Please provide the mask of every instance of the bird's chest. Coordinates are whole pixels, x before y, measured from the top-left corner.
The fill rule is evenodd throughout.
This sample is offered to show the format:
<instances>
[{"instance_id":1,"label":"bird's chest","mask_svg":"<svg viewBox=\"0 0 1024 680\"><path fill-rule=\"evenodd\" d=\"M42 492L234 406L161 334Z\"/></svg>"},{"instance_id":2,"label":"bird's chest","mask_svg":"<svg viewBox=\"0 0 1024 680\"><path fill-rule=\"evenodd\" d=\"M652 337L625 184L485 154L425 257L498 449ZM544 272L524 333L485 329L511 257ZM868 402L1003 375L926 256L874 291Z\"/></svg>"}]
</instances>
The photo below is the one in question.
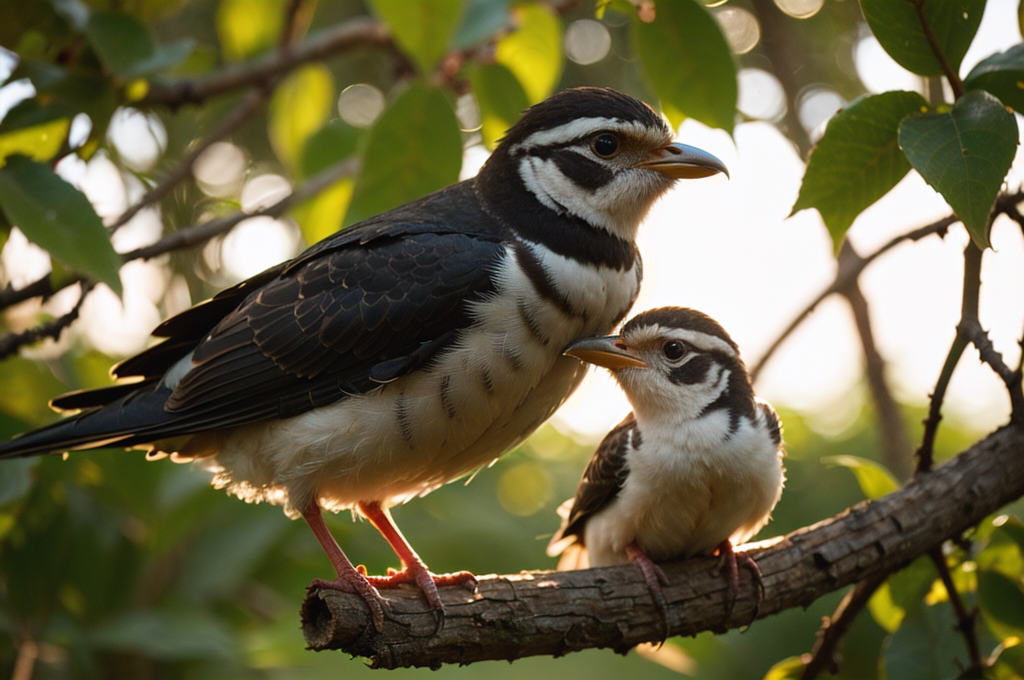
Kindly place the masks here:
<instances>
[{"instance_id":1,"label":"bird's chest","mask_svg":"<svg viewBox=\"0 0 1024 680\"><path fill-rule=\"evenodd\" d=\"M639 261L624 269L583 264L536 247L526 259L511 246L494 270L495 291L485 299L471 304L472 324L457 335L455 341L421 369L367 394L346 398L329 407L317 409L275 427L274 439L280 450L274 454L275 480L291 489L312 484L325 507L344 507L361 500L404 501L490 462L526 438L557 409L584 377L587 368L579 360L561 355L564 347L578 338L608 333L630 308L639 290Z\"/></svg>"}]
</instances>

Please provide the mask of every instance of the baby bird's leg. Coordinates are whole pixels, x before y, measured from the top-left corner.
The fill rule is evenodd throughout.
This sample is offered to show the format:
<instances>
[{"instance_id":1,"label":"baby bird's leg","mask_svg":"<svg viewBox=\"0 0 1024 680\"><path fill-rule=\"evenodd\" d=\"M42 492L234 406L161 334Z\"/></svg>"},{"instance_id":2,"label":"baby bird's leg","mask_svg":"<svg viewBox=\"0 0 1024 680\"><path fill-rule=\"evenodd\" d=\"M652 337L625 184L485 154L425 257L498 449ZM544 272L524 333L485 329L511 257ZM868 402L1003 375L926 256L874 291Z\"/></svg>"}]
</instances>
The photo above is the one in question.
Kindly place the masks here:
<instances>
[{"instance_id":1,"label":"baby bird's leg","mask_svg":"<svg viewBox=\"0 0 1024 680\"><path fill-rule=\"evenodd\" d=\"M356 569L341 549L325 523L318 503L314 499L302 514L304 518L336 570L337 578L333 580L315 579L308 588L322 588L342 591L360 595L368 605L375 628L378 632L383 631L385 609L390 608L388 603L360 571Z\"/></svg>"},{"instance_id":2,"label":"baby bird's leg","mask_svg":"<svg viewBox=\"0 0 1024 680\"><path fill-rule=\"evenodd\" d=\"M379 502L360 502L358 506L360 511L381 533L391 546L401 561L401 569L397 571L390 570L388 576L365 576L369 583L379 588L391 588L407 582L415 583L421 590L431 608L443 616L444 609L437 586L469 584L476 588L476 578L472 573L465 571L436 575L430 572L422 560L410 545L396 525L388 510L382 507Z\"/></svg>"},{"instance_id":3,"label":"baby bird's leg","mask_svg":"<svg viewBox=\"0 0 1024 680\"><path fill-rule=\"evenodd\" d=\"M752 574L757 594L753 618L756 618L764 598L764 586L761 572L755 560L746 551L734 551L731 541L727 539L718 545L719 561L718 569L728 580L728 588L726 604L726 616L730 615L738 597L739 575L740 562Z\"/></svg>"},{"instance_id":4,"label":"baby bird's leg","mask_svg":"<svg viewBox=\"0 0 1024 680\"><path fill-rule=\"evenodd\" d=\"M664 635L663 640L668 638L670 634L670 627L667 603L660 585L670 585L667 577L662 569L652 561L635 541L626 546L626 553L629 559L640 568L655 605L662 617L664 624Z\"/></svg>"}]
</instances>

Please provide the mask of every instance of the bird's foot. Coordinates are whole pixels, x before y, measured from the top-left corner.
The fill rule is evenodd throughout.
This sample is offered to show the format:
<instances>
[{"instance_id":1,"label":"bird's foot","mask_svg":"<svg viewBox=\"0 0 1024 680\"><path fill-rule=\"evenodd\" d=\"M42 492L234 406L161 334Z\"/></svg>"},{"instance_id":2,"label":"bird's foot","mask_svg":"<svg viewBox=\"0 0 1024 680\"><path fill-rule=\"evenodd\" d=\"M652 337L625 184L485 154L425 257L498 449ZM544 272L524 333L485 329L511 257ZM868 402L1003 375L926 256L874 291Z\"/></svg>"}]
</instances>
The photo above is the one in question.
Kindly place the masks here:
<instances>
[{"instance_id":1,"label":"bird's foot","mask_svg":"<svg viewBox=\"0 0 1024 680\"><path fill-rule=\"evenodd\" d=\"M393 588L405 583L415 584L423 593L429 605L439 616L443 617L444 609L438 590L439 586L468 586L475 590L477 583L475 575L466 571L442 574L435 574L429 571L422 562L415 562L410 565L405 565L400 571L389 567L387 575L367 575L363 565L359 565L358 569L373 587L382 589Z\"/></svg>"},{"instance_id":2,"label":"bird's foot","mask_svg":"<svg viewBox=\"0 0 1024 680\"><path fill-rule=\"evenodd\" d=\"M756 619L764 599L764 587L762 574L755 560L746 551L735 551L727 538L718 547L719 560L718 571L727 578L726 617L728 618L731 614L738 596L739 578L739 570L740 564L750 572L753 578L756 591L756 599L752 621Z\"/></svg>"},{"instance_id":3,"label":"bird's foot","mask_svg":"<svg viewBox=\"0 0 1024 680\"><path fill-rule=\"evenodd\" d=\"M322 589L336 590L359 595L365 601L369 608L374 627L377 632L383 632L385 612L390 611L390 605L387 600L382 597L376 588L365 575L365 569L353 575L340 576L335 579L313 579L307 590Z\"/></svg>"},{"instance_id":4,"label":"bird's foot","mask_svg":"<svg viewBox=\"0 0 1024 680\"><path fill-rule=\"evenodd\" d=\"M669 581L662 568L653 562L634 541L626 547L626 553L631 562L638 566L642 573L647 586L650 592L656 608L661 615L664 625L664 634L661 643L670 636L670 623L667 603L661 585L669 586Z\"/></svg>"}]
</instances>

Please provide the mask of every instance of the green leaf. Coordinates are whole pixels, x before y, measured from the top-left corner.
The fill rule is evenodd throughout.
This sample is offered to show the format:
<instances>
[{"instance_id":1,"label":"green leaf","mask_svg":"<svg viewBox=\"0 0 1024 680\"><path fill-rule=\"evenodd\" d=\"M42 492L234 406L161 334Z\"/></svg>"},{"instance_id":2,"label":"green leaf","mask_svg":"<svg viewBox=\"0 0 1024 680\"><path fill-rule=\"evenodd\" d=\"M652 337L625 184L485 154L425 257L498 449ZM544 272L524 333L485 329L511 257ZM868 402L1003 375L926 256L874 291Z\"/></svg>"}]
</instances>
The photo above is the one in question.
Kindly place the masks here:
<instances>
[{"instance_id":1,"label":"green leaf","mask_svg":"<svg viewBox=\"0 0 1024 680\"><path fill-rule=\"evenodd\" d=\"M50 161L58 154L67 138L70 122L69 118L64 118L32 127L24 128L9 132L0 135L0 165L4 164L3 159L15 154L27 156L37 161Z\"/></svg>"},{"instance_id":2,"label":"green leaf","mask_svg":"<svg viewBox=\"0 0 1024 680\"><path fill-rule=\"evenodd\" d=\"M222 623L210 615L197 610L186 612L149 609L124 613L112 620L98 626L89 633L90 642L99 649L125 652L166 661L226 656L233 647L230 634Z\"/></svg>"},{"instance_id":3,"label":"green leaf","mask_svg":"<svg viewBox=\"0 0 1024 680\"><path fill-rule=\"evenodd\" d=\"M897 631L906 613L904 609L896 604L892 596L892 587L887 580L872 595L868 603L868 609L872 617L878 625L889 633Z\"/></svg>"},{"instance_id":4,"label":"green leaf","mask_svg":"<svg viewBox=\"0 0 1024 680\"><path fill-rule=\"evenodd\" d=\"M448 50L450 40L459 25L464 2L453 0L371 0L375 12L387 25L399 46L412 60L422 74L429 74Z\"/></svg>"},{"instance_id":5,"label":"green leaf","mask_svg":"<svg viewBox=\"0 0 1024 680\"><path fill-rule=\"evenodd\" d=\"M189 39L159 46L154 44L145 25L129 15L113 11L98 11L91 14L86 25L86 33L93 48L105 66L122 79L129 80L160 70L172 67L185 60L192 51L194 43Z\"/></svg>"},{"instance_id":6,"label":"green leaf","mask_svg":"<svg viewBox=\"0 0 1024 680\"><path fill-rule=\"evenodd\" d=\"M457 181L462 159L461 133L453 110L441 89L420 82L412 85L383 114L371 131L363 158L362 170L356 180L352 202L344 223L352 224L422 196Z\"/></svg>"},{"instance_id":7,"label":"green leaf","mask_svg":"<svg viewBox=\"0 0 1024 680\"><path fill-rule=\"evenodd\" d=\"M302 177L309 177L356 154L358 144L362 138L362 131L349 125L339 118L335 118L328 122L306 140L302 155L301 167Z\"/></svg>"},{"instance_id":8,"label":"green leaf","mask_svg":"<svg viewBox=\"0 0 1024 680\"><path fill-rule=\"evenodd\" d=\"M495 57L497 62L508 67L520 82L531 103L537 103L544 99L552 92L561 74L563 65L562 33L558 19L547 5L538 3L515 6L512 14L518 29L500 40L497 45Z\"/></svg>"},{"instance_id":9,"label":"green leaf","mask_svg":"<svg viewBox=\"0 0 1024 680\"><path fill-rule=\"evenodd\" d=\"M895 477L882 465L874 461L851 455L839 455L837 456L825 457L820 460L824 465L845 467L853 472L862 491L867 499L878 499L898 489L899 484Z\"/></svg>"},{"instance_id":10,"label":"green leaf","mask_svg":"<svg viewBox=\"0 0 1024 680\"><path fill-rule=\"evenodd\" d=\"M452 49L462 50L492 39L496 34L514 28L510 14L507 0L466 0L460 24L451 40Z\"/></svg>"},{"instance_id":11,"label":"green leaf","mask_svg":"<svg viewBox=\"0 0 1024 680\"><path fill-rule=\"evenodd\" d=\"M959 672L957 661L966 662L966 653L963 641L954 629L955 615L949 602L910 610L899 629L889 639L883 654L885 677L902 680L943 680L956 678Z\"/></svg>"},{"instance_id":12,"label":"green leaf","mask_svg":"<svg viewBox=\"0 0 1024 680\"><path fill-rule=\"evenodd\" d=\"M1003 103L1018 112L1024 111L1024 44L1018 44L1005 51L992 55L975 66L964 80L964 85L967 90L985 90L1000 99Z\"/></svg>"},{"instance_id":13,"label":"green leaf","mask_svg":"<svg viewBox=\"0 0 1024 680\"><path fill-rule=\"evenodd\" d=\"M920 557L903 569L889 577L888 581L894 605L906 611L922 607L924 597L931 589L938 576L935 568L929 557Z\"/></svg>"},{"instance_id":14,"label":"green leaf","mask_svg":"<svg viewBox=\"0 0 1024 680\"><path fill-rule=\"evenodd\" d=\"M51 104L41 105L36 98L30 98L22 101L11 109L0 123L0 133L6 133L21 129L34 127L61 119L73 117L74 112L60 104Z\"/></svg>"},{"instance_id":15,"label":"green leaf","mask_svg":"<svg viewBox=\"0 0 1024 680\"><path fill-rule=\"evenodd\" d=\"M1020 578L1012 580L1005 575L995 571L979 570L977 574L978 582L978 594L982 612L1003 624L1014 629L1018 635L1024 634L1024 591L1021 587Z\"/></svg>"},{"instance_id":16,"label":"green leaf","mask_svg":"<svg viewBox=\"0 0 1024 680\"><path fill-rule=\"evenodd\" d=\"M952 70L958 73L960 64L978 29L985 7L985 0L860 0L863 13L872 31L888 54L903 67L917 74L927 76L943 76L945 72L929 42L922 20L927 24L939 49ZM920 3L921 16L914 7Z\"/></svg>"},{"instance_id":17,"label":"green leaf","mask_svg":"<svg viewBox=\"0 0 1024 680\"><path fill-rule=\"evenodd\" d=\"M501 63L482 66L474 70L470 77L474 92L480 109L482 126L481 131L484 143L488 148L493 150L506 131L517 121L529 104L525 91L513 73Z\"/></svg>"},{"instance_id":18,"label":"green leaf","mask_svg":"<svg viewBox=\"0 0 1024 680\"><path fill-rule=\"evenodd\" d=\"M1016 153L1018 130L1015 119L997 99L984 91L972 91L959 99L947 112L908 117L900 126L899 137L900 146L913 166L929 184L943 196L966 227L978 247L988 247L988 219L997 194Z\"/></svg>"},{"instance_id":19,"label":"green leaf","mask_svg":"<svg viewBox=\"0 0 1024 680\"><path fill-rule=\"evenodd\" d=\"M648 23L633 19L634 40L650 81L661 102L662 109L675 128L688 116L708 125L732 132L735 120L738 88L735 67L731 52L719 25L706 9L693 0L658 3L655 21Z\"/></svg>"},{"instance_id":20,"label":"green leaf","mask_svg":"<svg viewBox=\"0 0 1024 680\"><path fill-rule=\"evenodd\" d=\"M813 150L792 213L809 208L818 209L832 237L834 247L838 251L847 230L860 213L886 193L905 176L911 166L897 144L899 124L906 116L927 109L927 101L915 92L892 91L857 100L830 119L824 134Z\"/></svg>"},{"instance_id":21,"label":"green leaf","mask_svg":"<svg viewBox=\"0 0 1024 680\"><path fill-rule=\"evenodd\" d=\"M222 0L217 10L216 19L217 34L225 58L230 61L242 61L268 49L275 44L281 31L286 0Z\"/></svg>"},{"instance_id":22,"label":"green leaf","mask_svg":"<svg viewBox=\"0 0 1024 680\"><path fill-rule=\"evenodd\" d=\"M122 290L118 272L121 260L112 247L102 222L85 196L54 173L49 167L20 156L11 156L0 170L0 206L12 224L18 226L28 239L47 250L53 256L73 269L105 283L120 296Z\"/></svg>"},{"instance_id":23,"label":"green leaf","mask_svg":"<svg viewBox=\"0 0 1024 680\"><path fill-rule=\"evenodd\" d=\"M268 119L269 135L272 146L279 159L294 172L298 172L307 140L322 127L329 117L335 100L333 79L329 69L320 62L301 67L288 76L275 91L271 101Z\"/></svg>"},{"instance_id":24,"label":"green leaf","mask_svg":"<svg viewBox=\"0 0 1024 680\"><path fill-rule=\"evenodd\" d=\"M782 660L773 665L762 680L798 680L803 677L803 673L805 665L799 656L793 656Z\"/></svg>"}]
</instances>

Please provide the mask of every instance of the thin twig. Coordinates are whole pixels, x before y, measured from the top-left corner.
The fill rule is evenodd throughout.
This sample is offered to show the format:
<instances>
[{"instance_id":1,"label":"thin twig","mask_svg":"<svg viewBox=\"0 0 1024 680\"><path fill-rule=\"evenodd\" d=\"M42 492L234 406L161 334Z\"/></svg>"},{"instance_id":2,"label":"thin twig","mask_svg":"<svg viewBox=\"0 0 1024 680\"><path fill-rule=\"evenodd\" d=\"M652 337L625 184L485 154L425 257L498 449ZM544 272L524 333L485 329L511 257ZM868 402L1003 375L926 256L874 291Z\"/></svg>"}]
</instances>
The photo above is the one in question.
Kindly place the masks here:
<instances>
[{"instance_id":1,"label":"thin twig","mask_svg":"<svg viewBox=\"0 0 1024 680\"><path fill-rule=\"evenodd\" d=\"M924 13L924 0L912 0L923 32L933 53L947 78L957 100L965 94L965 87L958 74L949 63Z\"/></svg>"},{"instance_id":2,"label":"thin twig","mask_svg":"<svg viewBox=\"0 0 1024 680\"><path fill-rule=\"evenodd\" d=\"M861 289L857 277L853 279L838 292L849 302L860 339L865 360L865 372L878 417L882 448L882 458L888 468L900 479L905 480L911 475L913 468L910 455L911 451L910 439L901 416L901 410L888 386L886 379L886 363L875 343L870 317L868 302ZM843 247L852 249L847 240Z\"/></svg>"},{"instance_id":3,"label":"thin twig","mask_svg":"<svg viewBox=\"0 0 1024 680\"><path fill-rule=\"evenodd\" d=\"M213 131L201 140L136 203L125 211L110 227L111 234L120 228L146 207L160 201L191 174L193 166L199 156L213 144L234 132L263 106L273 89L273 83L268 83L266 87L256 87L249 91L227 117L221 120Z\"/></svg>"},{"instance_id":4,"label":"thin twig","mask_svg":"<svg viewBox=\"0 0 1024 680\"><path fill-rule=\"evenodd\" d=\"M964 279L962 299L961 319L957 326L955 336L934 389L930 397L929 412L924 422L924 430L922 442L916 453L918 473L927 472L932 469L934 461L934 441L942 417L941 409L949 383L958 362L969 342L968 331L969 320L977 320L980 289L980 274L982 251L971 241L964 250Z\"/></svg>"},{"instance_id":5,"label":"thin twig","mask_svg":"<svg viewBox=\"0 0 1024 680\"><path fill-rule=\"evenodd\" d=\"M972 669L983 669L985 664L982 658L976 632L976 625L977 611L969 612L966 607L952 579L941 545L938 545L927 552L937 570L942 581L957 617L957 627L964 639Z\"/></svg>"},{"instance_id":6,"label":"thin twig","mask_svg":"<svg viewBox=\"0 0 1024 680\"><path fill-rule=\"evenodd\" d=\"M887 243L867 256L858 256L851 250L845 259L840 259L835 279L799 313L789 325L776 339L751 369L752 379L756 380L764 366L782 344L820 303L831 295L844 289L850 280L855 280L866 267L877 258L905 241L916 241L932 234L942 234L953 224L959 221L953 214L937 221L893 238Z\"/></svg>"},{"instance_id":7,"label":"thin twig","mask_svg":"<svg viewBox=\"0 0 1024 680\"><path fill-rule=\"evenodd\" d=\"M78 318L82 305L94 285L88 281L82 281L81 286L81 296L70 311L60 317L31 328L19 333L12 333L0 338L0 360L14 354L21 348L48 338L57 340L65 329Z\"/></svg>"},{"instance_id":8,"label":"thin twig","mask_svg":"<svg viewBox=\"0 0 1024 680\"><path fill-rule=\"evenodd\" d=\"M836 659L836 651L855 620L868 603L875 592L887 580L888 574L879 574L870 578L858 582L843 598L831 616L824 620L817 634L817 639L811 651L804 660L804 669L801 676L802 680L814 680L823 670L827 670L833 675L838 673L838 663Z\"/></svg>"},{"instance_id":9,"label":"thin twig","mask_svg":"<svg viewBox=\"0 0 1024 680\"><path fill-rule=\"evenodd\" d=\"M365 17L361 17L343 22L324 31L295 48L287 51L276 50L257 60L237 67L232 67L200 78L162 79L154 80L147 96L137 104L142 108L163 105L174 108L189 103L201 103L207 99L230 91L264 83L281 76L301 65L361 47L379 47L395 50L391 38L383 24Z\"/></svg>"}]
</instances>

